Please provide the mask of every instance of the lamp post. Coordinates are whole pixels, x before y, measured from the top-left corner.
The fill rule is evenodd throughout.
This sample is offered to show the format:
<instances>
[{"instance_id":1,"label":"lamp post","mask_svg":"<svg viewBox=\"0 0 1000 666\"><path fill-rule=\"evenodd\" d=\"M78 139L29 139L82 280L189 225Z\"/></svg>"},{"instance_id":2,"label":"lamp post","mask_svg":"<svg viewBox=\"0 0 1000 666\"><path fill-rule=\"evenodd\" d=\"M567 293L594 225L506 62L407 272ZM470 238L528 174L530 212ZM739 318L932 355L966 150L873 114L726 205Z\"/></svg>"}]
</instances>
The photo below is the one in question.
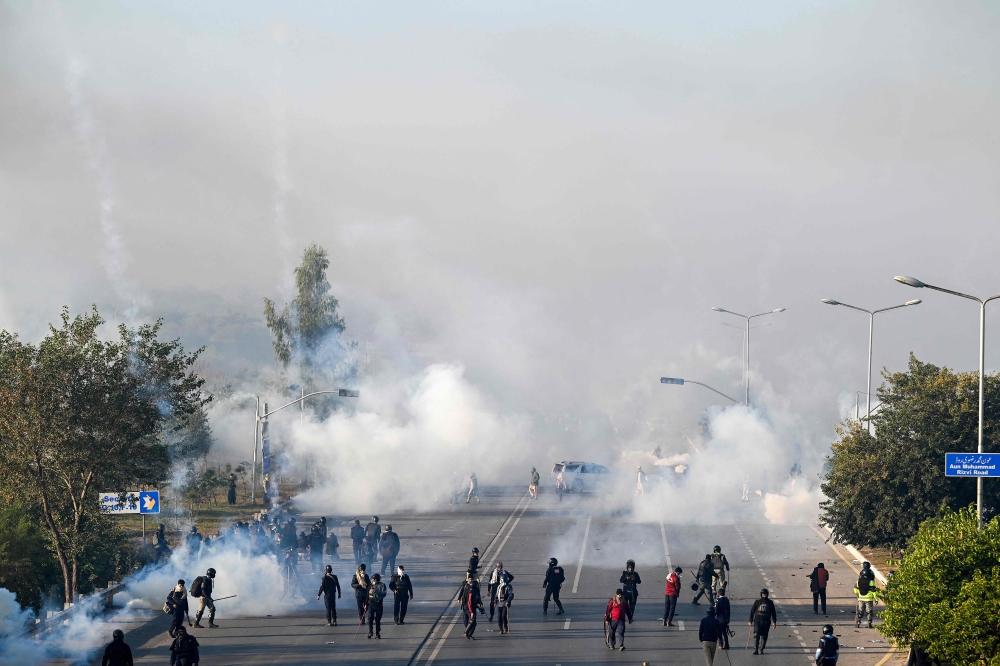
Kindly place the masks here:
<instances>
[{"instance_id":1,"label":"lamp post","mask_svg":"<svg viewBox=\"0 0 1000 666\"><path fill-rule=\"evenodd\" d=\"M867 378L867 409L866 416L868 433L870 434L871 430L870 415L871 417L871 383L872 361L873 327L874 314L909 306L920 304L922 301L919 299L910 300L903 304L898 305L871 311L831 299L821 299L821 302L830 305L837 305L863 312L868 313L870 318L869 335L868 357Z\"/></svg>"},{"instance_id":2,"label":"lamp post","mask_svg":"<svg viewBox=\"0 0 1000 666\"><path fill-rule=\"evenodd\" d=\"M979 417L978 440L978 452L983 454L984 401L984 350L985 328L985 307L987 303L1000 297L1000 293L984 300L970 295L931 285L911 277L905 276L894 276L895 281L916 288L928 288L975 301L980 304L980 330L979 359ZM983 528L982 498L983 492L983 477L977 477L977 509L979 530Z\"/></svg>"},{"instance_id":3,"label":"lamp post","mask_svg":"<svg viewBox=\"0 0 1000 666\"><path fill-rule=\"evenodd\" d=\"M750 357L750 320L754 318L774 313L779 313L785 311L785 308L778 308L768 312L747 316L717 307L713 307L712 310L722 313L730 314L746 319L746 352L745 371L746 375L745 390L745 402L747 411L749 411L749 397L750 377L749 373Z\"/></svg>"},{"instance_id":4,"label":"lamp post","mask_svg":"<svg viewBox=\"0 0 1000 666\"><path fill-rule=\"evenodd\" d=\"M319 391L308 394L304 394L300 397L278 408L268 411L265 402L263 413L261 413L259 396L256 400L257 404L255 411L255 426L253 460L251 495L251 503L255 505L256 473L257 449L258 433L260 427L260 423L265 420L269 416L290 406L304 401L306 398L322 394L336 394L341 397L350 397L355 398L359 397L359 391L355 390L341 389L333 390Z\"/></svg>"},{"instance_id":5,"label":"lamp post","mask_svg":"<svg viewBox=\"0 0 1000 666\"><path fill-rule=\"evenodd\" d=\"M686 380L682 378L661 377L660 382L663 384L669 384L682 385L686 383L699 385L735 403L739 403L737 400L701 382L690 380Z\"/></svg>"}]
</instances>

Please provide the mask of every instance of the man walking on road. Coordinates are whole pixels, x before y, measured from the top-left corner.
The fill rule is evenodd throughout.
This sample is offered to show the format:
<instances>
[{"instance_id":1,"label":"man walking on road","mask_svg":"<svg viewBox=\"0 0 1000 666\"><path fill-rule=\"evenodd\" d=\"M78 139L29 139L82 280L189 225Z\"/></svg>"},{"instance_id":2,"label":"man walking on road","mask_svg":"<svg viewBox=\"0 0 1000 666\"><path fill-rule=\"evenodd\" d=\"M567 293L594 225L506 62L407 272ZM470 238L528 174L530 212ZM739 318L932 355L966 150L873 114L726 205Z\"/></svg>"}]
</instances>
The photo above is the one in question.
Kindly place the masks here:
<instances>
[{"instance_id":1,"label":"man walking on road","mask_svg":"<svg viewBox=\"0 0 1000 666\"><path fill-rule=\"evenodd\" d=\"M810 580L810 589L813 596L814 614L819 614L820 601L822 605L822 612L826 617L826 590L829 577L829 573L825 568L823 563L819 563L809 576Z\"/></svg>"},{"instance_id":2,"label":"man walking on road","mask_svg":"<svg viewBox=\"0 0 1000 666\"><path fill-rule=\"evenodd\" d=\"M513 576L501 568L498 571L498 582L491 598L491 609L495 606L498 613L498 626L501 634L510 634L509 615L509 609L514 597L512 585Z\"/></svg>"},{"instance_id":3,"label":"man walking on road","mask_svg":"<svg viewBox=\"0 0 1000 666\"><path fill-rule=\"evenodd\" d=\"M383 601L387 593L385 584L381 582L381 578L379 574L373 574L371 578L371 584L368 591L367 607L368 619L368 638L371 639L374 631L375 639L380 639L381 621L383 613Z\"/></svg>"},{"instance_id":4,"label":"man walking on road","mask_svg":"<svg viewBox=\"0 0 1000 666\"><path fill-rule=\"evenodd\" d=\"M404 571L404 566L400 564L396 573L392 575L390 579L389 588L394 594L394 622L399 625L405 624L404 619L407 611L408 601L413 599L413 588L409 577Z\"/></svg>"},{"instance_id":5,"label":"man walking on road","mask_svg":"<svg viewBox=\"0 0 1000 666\"><path fill-rule=\"evenodd\" d=\"M834 626L827 624L822 627L822 634L815 655L815 662L817 666L836 666L839 656L839 644L838 640L834 634Z\"/></svg>"},{"instance_id":6,"label":"man walking on road","mask_svg":"<svg viewBox=\"0 0 1000 666\"><path fill-rule=\"evenodd\" d=\"M634 611L638 596L638 585L641 584L641 579L638 573L635 569L635 562L629 558L626 565L626 570L621 573L620 581L623 585L622 589L627 606L627 615L628 623L632 624Z\"/></svg>"},{"instance_id":7,"label":"man walking on road","mask_svg":"<svg viewBox=\"0 0 1000 666\"><path fill-rule=\"evenodd\" d=\"M217 571L213 568L208 568L205 576L196 578L192 586L191 594L199 599L199 608L196 614L194 627L203 628L200 621L206 608L209 608L209 628L216 628L217 626L214 621L216 611L212 595L214 591L214 579ZM199 578L201 581L199 585Z\"/></svg>"},{"instance_id":8,"label":"man walking on road","mask_svg":"<svg viewBox=\"0 0 1000 666\"><path fill-rule=\"evenodd\" d=\"M697 572L697 576L698 586L697 593L692 602L695 605L699 605L699 599L707 593L709 604L714 606L713 579L714 581L714 568L710 554L706 554L704 559L699 565Z\"/></svg>"},{"instance_id":9,"label":"man walking on road","mask_svg":"<svg viewBox=\"0 0 1000 666\"><path fill-rule=\"evenodd\" d=\"M471 500L474 496L478 505L481 502L478 493L478 480L476 475L474 472L470 472L469 476L470 484L466 503L470 503Z\"/></svg>"},{"instance_id":10,"label":"man walking on road","mask_svg":"<svg viewBox=\"0 0 1000 666\"><path fill-rule=\"evenodd\" d=\"M681 583L682 567L677 567L666 577L665 596L665 604L663 622L663 626L674 627L673 621L677 603L681 588Z\"/></svg>"},{"instance_id":11,"label":"man walking on road","mask_svg":"<svg viewBox=\"0 0 1000 666\"><path fill-rule=\"evenodd\" d=\"M356 519L354 526L351 527L350 534L353 544L353 552L356 566L362 564L362 557L365 532L364 528L360 524L360 520Z\"/></svg>"},{"instance_id":12,"label":"man walking on road","mask_svg":"<svg viewBox=\"0 0 1000 666\"><path fill-rule=\"evenodd\" d=\"M714 574L714 583L713 581L714 591L718 594L719 589L724 589L728 586L729 572L729 563L722 551L720 546L716 545L713 550L711 557Z\"/></svg>"},{"instance_id":13,"label":"man walking on road","mask_svg":"<svg viewBox=\"0 0 1000 666\"><path fill-rule=\"evenodd\" d=\"M731 611L730 602L727 596L727 591L724 586L719 592L715 607L716 617L720 631L719 644L722 650L730 650L729 640L730 634L729 626L731 618Z\"/></svg>"},{"instance_id":14,"label":"man walking on road","mask_svg":"<svg viewBox=\"0 0 1000 666\"><path fill-rule=\"evenodd\" d=\"M488 591L490 595L490 602L489 621L492 623L494 616L496 601L496 591L501 582L505 578L509 582L514 579L513 575L503 569L503 562L497 562L495 570L492 573L488 585Z\"/></svg>"},{"instance_id":15,"label":"man walking on road","mask_svg":"<svg viewBox=\"0 0 1000 666\"><path fill-rule=\"evenodd\" d=\"M327 626L337 626L336 598L341 597L341 590L338 577L332 573L332 566L326 565L317 596L318 601L323 594L326 611Z\"/></svg>"},{"instance_id":16,"label":"man walking on road","mask_svg":"<svg viewBox=\"0 0 1000 666\"><path fill-rule=\"evenodd\" d=\"M351 585L355 592L356 602L359 616L359 620L364 620L367 608L369 589L371 586L371 581L366 572L366 566L363 562L358 565L356 572L352 578Z\"/></svg>"},{"instance_id":17,"label":"man walking on road","mask_svg":"<svg viewBox=\"0 0 1000 666\"><path fill-rule=\"evenodd\" d=\"M382 557L381 576L385 576L386 567L388 566L390 573L395 569L395 561L400 549L400 542L398 534L392 531L392 525L387 525L385 531L381 539L380 549Z\"/></svg>"},{"instance_id":18,"label":"man walking on road","mask_svg":"<svg viewBox=\"0 0 1000 666\"><path fill-rule=\"evenodd\" d=\"M485 609L482 603L479 583L474 577L473 572L469 571L467 575L466 581L462 588L460 595L459 602L462 606L465 624L465 635L467 639L475 640L473 635L477 624L477 610L485 614Z\"/></svg>"},{"instance_id":19,"label":"man walking on road","mask_svg":"<svg viewBox=\"0 0 1000 666\"><path fill-rule=\"evenodd\" d=\"M614 597L610 599L607 605L604 621L607 627L606 631L607 646L611 649L615 649L616 643L620 643L619 651L625 650L624 642L625 628L627 617L627 602L625 601L622 589L617 589Z\"/></svg>"},{"instance_id":20,"label":"man walking on road","mask_svg":"<svg viewBox=\"0 0 1000 666\"><path fill-rule=\"evenodd\" d=\"M543 614L547 615L547 609L551 598L558 608L557 615L564 615L564 610L559 597L561 586L565 579L564 571L562 567L558 566L558 560L554 557L549 559L549 566L546 572L542 587L545 587L545 593L543 603Z\"/></svg>"},{"instance_id":21,"label":"man walking on road","mask_svg":"<svg viewBox=\"0 0 1000 666\"><path fill-rule=\"evenodd\" d=\"M538 498L538 488L540 481L540 476L535 467L532 467L530 481L528 491L529 489L529 494L532 499L537 500Z\"/></svg>"},{"instance_id":22,"label":"man walking on road","mask_svg":"<svg viewBox=\"0 0 1000 666\"><path fill-rule=\"evenodd\" d=\"M714 659L718 643L721 639L721 631L716 616L715 608L709 607L706 616L702 619L699 628L699 640L702 645L705 658L706 666L713 666Z\"/></svg>"},{"instance_id":23,"label":"man walking on road","mask_svg":"<svg viewBox=\"0 0 1000 666\"><path fill-rule=\"evenodd\" d=\"M769 592L766 588L761 590L759 599L754 602L750 614L748 625L753 627L755 639L755 649L753 655L762 654L766 645L770 628L775 627L777 619L775 605L769 598Z\"/></svg>"}]
</instances>

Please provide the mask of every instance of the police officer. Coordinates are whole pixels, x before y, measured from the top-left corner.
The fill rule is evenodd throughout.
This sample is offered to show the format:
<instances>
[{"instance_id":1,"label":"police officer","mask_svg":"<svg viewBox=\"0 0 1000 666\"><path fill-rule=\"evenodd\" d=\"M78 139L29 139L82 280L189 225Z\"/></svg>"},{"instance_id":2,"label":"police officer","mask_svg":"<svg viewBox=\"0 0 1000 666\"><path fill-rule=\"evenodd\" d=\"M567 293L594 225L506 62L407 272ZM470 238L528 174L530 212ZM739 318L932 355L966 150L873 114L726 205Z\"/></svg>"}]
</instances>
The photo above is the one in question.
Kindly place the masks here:
<instances>
[{"instance_id":1,"label":"police officer","mask_svg":"<svg viewBox=\"0 0 1000 666\"><path fill-rule=\"evenodd\" d=\"M216 611L212 597L214 586L214 579L217 571L213 568L208 568L205 576L202 581L201 588L201 594L199 598L199 608L196 614L194 626L198 628L204 628L200 624L205 608L209 608L209 628L215 628L219 625L214 624L214 619Z\"/></svg>"},{"instance_id":2,"label":"police officer","mask_svg":"<svg viewBox=\"0 0 1000 666\"><path fill-rule=\"evenodd\" d=\"M373 574L371 578L371 584L368 591L367 607L369 632L368 637L370 640L374 634L377 639L380 639L381 620L383 613L383 601L387 593L385 584L381 582L381 576L378 574Z\"/></svg>"},{"instance_id":3,"label":"police officer","mask_svg":"<svg viewBox=\"0 0 1000 666\"><path fill-rule=\"evenodd\" d=\"M559 566L557 559L553 557L549 561L549 566L546 572L542 587L545 587L545 593L543 603L543 614L547 614L547 609L551 598L558 608L556 615L560 615L564 614L564 609L559 598L560 588L565 579L565 574L563 568Z\"/></svg>"},{"instance_id":4,"label":"police officer","mask_svg":"<svg viewBox=\"0 0 1000 666\"><path fill-rule=\"evenodd\" d=\"M465 582L460 593L459 603L462 607L463 611L465 626L465 635L467 639L475 640L473 635L477 624L477 610L485 614L485 609L482 603L479 582L475 579L474 572L468 571Z\"/></svg>"},{"instance_id":5,"label":"police officer","mask_svg":"<svg viewBox=\"0 0 1000 666\"><path fill-rule=\"evenodd\" d=\"M620 582L623 586L622 589L625 601L627 602L627 609L628 623L631 624L633 620L634 609L638 598L638 591L637 586L641 583L641 579L638 573L635 569L635 564L634 560L629 559L626 564L626 569L620 577Z\"/></svg>"},{"instance_id":6,"label":"police officer","mask_svg":"<svg viewBox=\"0 0 1000 666\"><path fill-rule=\"evenodd\" d=\"M165 536L165 525L161 523L156 532L155 562L158 562L162 559L168 559L171 553L171 550Z\"/></svg>"},{"instance_id":7,"label":"police officer","mask_svg":"<svg viewBox=\"0 0 1000 666\"><path fill-rule=\"evenodd\" d=\"M722 650L730 650L729 640L730 634L729 626L731 618L731 609L730 602L727 596L727 591L725 586L723 586L716 601L716 620L718 621L720 630L719 643Z\"/></svg>"},{"instance_id":8,"label":"police officer","mask_svg":"<svg viewBox=\"0 0 1000 666\"><path fill-rule=\"evenodd\" d=\"M364 620L367 608L369 589L371 586L371 581L366 572L366 565L362 562L358 566L351 582L351 586L355 592L359 620Z\"/></svg>"},{"instance_id":9,"label":"police officer","mask_svg":"<svg viewBox=\"0 0 1000 666\"><path fill-rule=\"evenodd\" d=\"M187 546L191 555L195 555L199 552L202 540L202 536L200 535L196 526L192 525L190 531L185 540Z\"/></svg>"},{"instance_id":10,"label":"police officer","mask_svg":"<svg viewBox=\"0 0 1000 666\"><path fill-rule=\"evenodd\" d=\"M716 594L727 586L730 567L725 555L723 554L719 545L715 545L711 557L713 569L715 575L713 584Z\"/></svg>"},{"instance_id":11,"label":"police officer","mask_svg":"<svg viewBox=\"0 0 1000 666\"><path fill-rule=\"evenodd\" d=\"M124 632L118 628L113 631L113 641L106 646L102 661L102 666L133 666L133 658L131 652L130 646L124 642Z\"/></svg>"},{"instance_id":12,"label":"police officer","mask_svg":"<svg viewBox=\"0 0 1000 666\"><path fill-rule=\"evenodd\" d=\"M392 531L392 526L387 524L384 534L382 535L380 549L382 557L381 575L385 575L387 565L391 574L395 567L396 558L400 549L400 542L398 534Z\"/></svg>"},{"instance_id":13,"label":"police officer","mask_svg":"<svg viewBox=\"0 0 1000 666\"><path fill-rule=\"evenodd\" d=\"M714 595L713 591L714 569L710 553L706 554L704 559L699 565L696 577L698 581L697 593L691 603L697 606L702 595L707 594L710 605L714 605Z\"/></svg>"},{"instance_id":14,"label":"police officer","mask_svg":"<svg viewBox=\"0 0 1000 666\"><path fill-rule=\"evenodd\" d=\"M469 561L469 566L468 570L472 572L473 575L476 575L479 565L480 556L479 555L479 550L476 546L472 550L472 554Z\"/></svg>"},{"instance_id":15,"label":"police officer","mask_svg":"<svg viewBox=\"0 0 1000 666\"><path fill-rule=\"evenodd\" d=\"M324 595L324 602L326 610L327 626L337 626L336 599L342 596L338 577L332 571L332 566L326 565L317 596L317 600L320 600L320 595Z\"/></svg>"},{"instance_id":16,"label":"police officer","mask_svg":"<svg viewBox=\"0 0 1000 666\"><path fill-rule=\"evenodd\" d=\"M308 545L310 557L311 569L312 573L323 569L323 550L325 543L325 538L323 534L321 525L317 522L311 529L308 539Z\"/></svg>"},{"instance_id":17,"label":"police officer","mask_svg":"<svg viewBox=\"0 0 1000 666\"><path fill-rule=\"evenodd\" d=\"M863 619L867 616L867 624L868 628L872 628L873 624L874 610L874 606L878 598L878 592L875 582L875 577L874 573L871 569L871 564L867 561L863 563L861 572L854 588L854 592L857 598L856 622L855 626L859 628Z\"/></svg>"},{"instance_id":18,"label":"police officer","mask_svg":"<svg viewBox=\"0 0 1000 666\"><path fill-rule=\"evenodd\" d=\"M407 611L408 601L413 599L413 588L409 577L405 572L403 564L398 566L397 572L392 575L388 587L394 594L394 622L399 625L405 624L404 620Z\"/></svg>"},{"instance_id":19,"label":"police officer","mask_svg":"<svg viewBox=\"0 0 1000 666\"><path fill-rule=\"evenodd\" d=\"M379 551L379 546L382 534L382 528L379 522L378 516L373 516L372 520L365 526L365 545L364 549L365 553L363 558L370 564L374 564L378 557Z\"/></svg>"},{"instance_id":20,"label":"police officer","mask_svg":"<svg viewBox=\"0 0 1000 666\"><path fill-rule=\"evenodd\" d=\"M834 633L834 627L829 624L825 624L822 628L822 634L815 655L815 662L817 666L836 666L839 656L839 642Z\"/></svg>"},{"instance_id":21,"label":"police officer","mask_svg":"<svg viewBox=\"0 0 1000 666\"><path fill-rule=\"evenodd\" d=\"M353 544L353 552L356 566L362 564L363 545L365 533L364 527L360 526L360 521L356 519L354 526L351 527L350 534Z\"/></svg>"},{"instance_id":22,"label":"police officer","mask_svg":"<svg viewBox=\"0 0 1000 666\"><path fill-rule=\"evenodd\" d=\"M761 590L759 599L755 600L751 610L748 625L753 627L755 639L755 646L754 655L762 654L766 645L770 628L775 627L777 619L775 605L769 598L769 592L766 588Z\"/></svg>"}]
</instances>

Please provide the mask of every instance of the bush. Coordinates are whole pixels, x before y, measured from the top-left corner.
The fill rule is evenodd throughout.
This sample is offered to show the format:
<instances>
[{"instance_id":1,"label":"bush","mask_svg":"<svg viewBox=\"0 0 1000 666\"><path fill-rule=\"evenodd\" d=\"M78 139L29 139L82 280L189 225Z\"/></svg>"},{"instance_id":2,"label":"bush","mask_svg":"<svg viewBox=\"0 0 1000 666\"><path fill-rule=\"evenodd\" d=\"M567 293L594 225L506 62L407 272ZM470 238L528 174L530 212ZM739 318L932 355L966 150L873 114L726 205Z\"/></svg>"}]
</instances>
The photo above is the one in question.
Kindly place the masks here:
<instances>
[{"instance_id":1,"label":"bush","mask_svg":"<svg viewBox=\"0 0 1000 666\"><path fill-rule=\"evenodd\" d=\"M20 605L38 610L53 585L58 585L60 580L57 560L48 546L46 534L37 519L27 513L20 504L12 504L0 508L0 586L15 593Z\"/></svg>"}]
</instances>

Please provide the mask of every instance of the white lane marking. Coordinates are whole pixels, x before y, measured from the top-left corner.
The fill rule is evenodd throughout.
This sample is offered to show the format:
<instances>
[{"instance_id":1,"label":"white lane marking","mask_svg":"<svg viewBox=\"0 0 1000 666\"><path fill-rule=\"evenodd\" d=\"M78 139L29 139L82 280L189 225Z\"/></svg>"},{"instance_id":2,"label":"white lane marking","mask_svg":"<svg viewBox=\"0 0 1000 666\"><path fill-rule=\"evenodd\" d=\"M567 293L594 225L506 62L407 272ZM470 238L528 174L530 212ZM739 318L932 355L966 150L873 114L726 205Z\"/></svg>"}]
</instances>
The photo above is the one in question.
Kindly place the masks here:
<instances>
[{"instance_id":1,"label":"white lane marking","mask_svg":"<svg viewBox=\"0 0 1000 666\"><path fill-rule=\"evenodd\" d=\"M584 561L585 554L589 536L589 531L591 526L592 516L589 516L587 521L579 558L573 586L572 593L577 593L579 583ZM569 622L568 619L566 624L568 629Z\"/></svg>"},{"instance_id":2,"label":"white lane marking","mask_svg":"<svg viewBox=\"0 0 1000 666\"><path fill-rule=\"evenodd\" d=\"M685 631L685 621L679 619L678 623L678 627L680 631Z\"/></svg>"},{"instance_id":3,"label":"white lane marking","mask_svg":"<svg viewBox=\"0 0 1000 666\"><path fill-rule=\"evenodd\" d=\"M570 628L571 620L572 619L566 619L564 623L564 629L568 629Z\"/></svg>"},{"instance_id":4,"label":"white lane marking","mask_svg":"<svg viewBox=\"0 0 1000 666\"><path fill-rule=\"evenodd\" d=\"M445 640L449 636L462 613L460 610L455 616L441 637L427 661L428 665L435 660L444 644Z\"/></svg>"},{"instance_id":5,"label":"white lane marking","mask_svg":"<svg viewBox=\"0 0 1000 666\"><path fill-rule=\"evenodd\" d=\"M664 550L667 566L668 575L672 570L673 572L673 568L665 533L664 523L660 521L660 528L662 545Z\"/></svg>"}]
</instances>

